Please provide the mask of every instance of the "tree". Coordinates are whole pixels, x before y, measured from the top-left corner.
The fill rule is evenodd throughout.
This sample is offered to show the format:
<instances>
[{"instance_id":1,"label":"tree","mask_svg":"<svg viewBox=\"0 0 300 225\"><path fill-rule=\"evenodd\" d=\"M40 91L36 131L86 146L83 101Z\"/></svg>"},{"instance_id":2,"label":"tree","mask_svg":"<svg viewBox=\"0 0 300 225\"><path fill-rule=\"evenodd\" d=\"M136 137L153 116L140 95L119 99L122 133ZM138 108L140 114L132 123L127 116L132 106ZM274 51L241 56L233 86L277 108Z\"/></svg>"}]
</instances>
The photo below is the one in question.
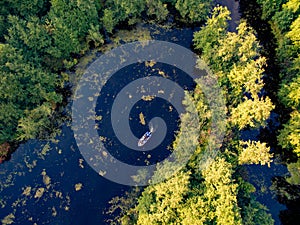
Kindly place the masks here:
<instances>
[{"instance_id":1,"label":"tree","mask_svg":"<svg viewBox=\"0 0 300 225\"><path fill-rule=\"evenodd\" d=\"M298 12L300 5L298 0L290 0L283 4L282 6L282 10L277 11L272 18L272 20L277 29L279 29L279 36L280 34L281 33L285 33L289 30L290 26L292 23L297 17Z\"/></svg>"},{"instance_id":2,"label":"tree","mask_svg":"<svg viewBox=\"0 0 300 225\"><path fill-rule=\"evenodd\" d=\"M207 1L208 0L177 0L175 7L179 12L182 17L187 20L193 22L200 22L204 20L209 12L211 8L212 2L211 0Z\"/></svg>"},{"instance_id":3,"label":"tree","mask_svg":"<svg viewBox=\"0 0 300 225\"><path fill-rule=\"evenodd\" d=\"M100 32L100 26L98 25L94 26L93 23L88 31L87 40L88 43L92 42L93 43L95 47L102 46L100 45L104 44L104 40L102 34Z\"/></svg>"},{"instance_id":4,"label":"tree","mask_svg":"<svg viewBox=\"0 0 300 225\"><path fill-rule=\"evenodd\" d=\"M216 48L212 59L217 69L224 72L228 72L232 69L233 65L240 65L242 66L259 57L260 56L259 52L260 46L255 36L254 30L250 27L249 27L245 21L241 21L241 22L237 28L237 33L231 32L227 32L226 36L219 39L219 44L218 48Z\"/></svg>"},{"instance_id":5,"label":"tree","mask_svg":"<svg viewBox=\"0 0 300 225\"><path fill-rule=\"evenodd\" d=\"M146 0L147 8L147 15L150 16L154 16L156 17L158 21L164 21L166 18L169 12L167 8L167 4L163 4L162 1L158 0Z\"/></svg>"},{"instance_id":6,"label":"tree","mask_svg":"<svg viewBox=\"0 0 300 225\"><path fill-rule=\"evenodd\" d=\"M33 122L29 123L30 127L27 129L37 128L36 124L47 123L50 114L45 112L52 111L53 105L62 101L62 96L54 91L58 82L58 76L46 70L39 65L33 65L30 63L25 61L21 51L14 48L8 44L1 44L0 47L0 96L1 102L0 125L5 129L1 130L0 143L6 141L11 141L17 138L19 136L16 132L19 120L26 121L32 116L36 117Z\"/></svg>"},{"instance_id":7,"label":"tree","mask_svg":"<svg viewBox=\"0 0 300 225\"><path fill-rule=\"evenodd\" d=\"M261 91L264 85L262 78L263 77L264 69L263 67L266 66L266 60L263 56L258 58L250 61L245 64L240 65L235 63L227 76L229 81L230 89L233 97L228 101L235 106L240 103L245 95L251 96L253 98L257 98Z\"/></svg>"},{"instance_id":8,"label":"tree","mask_svg":"<svg viewBox=\"0 0 300 225\"><path fill-rule=\"evenodd\" d=\"M136 224L142 225L155 224L176 224L180 223L181 218L179 217L177 212L184 200L184 196L187 194L188 190L189 177L189 173L180 172L176 175L168 180L160 183L153 186L149 186L142 194L138 201L138 205L136 206L136 210L138 215Z\"/></svg>"},{"instance_id":9,"label":"tree","mask_svg":"<svg viewBox=\"0 0 300 225\"><path fill-rule=\"evenodd\" d=\"M48 2L48 0L16 0L18 1L12 0L5 0L11 9L10 12L11 10L12 15L15 15L20 16L23 18L27 18L33 16L37 16L41 17L42 16L46 13Z\"/></svg>"},{"instance_id":10,"label":"tree","mask_svg":"<svg viewBox=\"0 0 300 225\"><path fill-rule=\"evenodd\" d=\"M194 33L193 43L194 42L195 49L199 50L201 53L202 58L211 65L212 64L213 64L212 56L213 56L218 46L219 42L219 40L223 38L226 34L226 30L228 26L228 22L227 22L230 18L230 13L228 9L224 7L218 6L220 7L215 7L212 12L211 18L208 19L205 26L199 31Z\"/></svg>"},{"instance_id":11,"label":"tree","mask_svg":"<svg viewBox=\"0 0 300 225\"><path fill-rule=\"evenodd\" d=\"M132 25L136 23L138 18L145 9L145 1L139 0L110 0L105 2L105 3L106 8L104 10L104 14L102 19L105 29L111 34L114 28L118 23L127 21L128 25Z\"/></svg>"},{"instance_id":12,"label":"tree","mask_svg":"<svg viewBox=\"0 0 300 225\"><path fill-rule=\"evenodd\" d=\"M279 130L279 134L277 137L278 143L282 146L284 151L293 151L298 157L298 161L294 163L288 163L288 169L291 175L283 182L278 179L275 180L276 188L280 197L290 200L294 198L295 199L299 197L297 193L289 193L288 189L293 191L296 186L291 186L300 184L299 178L300 136L300 114L299 110L300 104L300 78L299 74L300 70L300 58L299 54L300 42L300 2L297 0L280 0L274 1L270 0L266 1L258 0L263 6L263 11L269 12L266 18L268 19L271 25L272 31L277 40L276 58L274 60L275 64L280 68L280 88L278 94L278 98L285 108L291 112L290 114L286 114L286 110L282 110L281 116L284 120L283 128ZM276 6L277 10L268 9L266 2L276 2ZM284 188L280 187L280 183L284 183ZM287 123L284 119L288 119ZM282 4L282 7L278 7Z\"/></svg>"},{"instance_id":13,"label":"tree","mask_svg":"<svg viewBox=\"0 0 300 225\"><path fill-rule=\"evenodd\" d=\"M275 13L279 11L282 5L285 1L286 0L257 0L257 1L262 7L262 19L269 20L270 20Z\"/></svg>"},{"instance_id":14,"label":"tree","mask_svg":"<svg viewBox=\"0 0 300 225\"><path fill-rule=\"evenodd\" d=\"M259 141L239 141L241 147L239 156L238 157L239 164L258 164L263 165L267 164L270 168L270 164L272 161L271 159L273 155L269 153L270 149L271 148L266 146L266 143L262 143Z\"/></svg>"},{"instance_id":15,"label":"tree","mask_svg":"<svg viewBox=\"0 0 300 225\"><path fill-rule=\"evenodd\" d=\"M285 125L284 123L284 127L281 131L280 129L280 134L278 135L278 139L279 143L282 147L288 149L292 149L300 158L300 112L296 110L290 114L291 118L289 120Z\"/></svg>"},{"instance_id":16,"label":"tree","mask_svg":"<svg viewBox=\"0 0 300 225\"><path fill-rule=\"evenodd\" d=\"M114 18L114 12L111 10L106 8L105 10L104 8L104 14L102 19L103 25L107 32L112 33L114 28L118 23L119 22L117 18Z\"/></svg>"},{"instance_id":17,"label":"tree","mask_svg":"<svg viewBox=\"0 0 300 225\"><path fill-rule=\"evenodd\" d=\"M22 141L23 140L33 139L37 137L38 137L39 133L44 130L50 125L50 121L49 118L52 113L51 104L49 103L45 103L40 106L38 106L35 108L31 110L25 110L24 115L19 121L18 123L17 132L17 139Z\"/></svg>"},{"instance_id":18,"label":"tree","mask_svg":"<svg viewBox=\"0 0 300 225\"><path fill-rule=\"evenodd\" d=\"M230 119L231 124L236 125L240 130L249 127L257 127L266 125L266 121L269 117L271 111L274 107L271 101L268 97L261 97L261 91L263 87L263 81L262 79L264 70L263 68L266 64L266 59L260 56L259 51L260 47L253 30L245 22L241 22L237 29L238 33L226 32L225 28L227 23L225 19L228 15L225 8L218 8L214 10L223 12L216 15L213 13L212 18L207 20L207 26L203 29L195 33L194 40L197 49L201 49L203 58L209 62L209 64L218 75L220 84L227 92L227 102L231 115ZM216 34L215 30L221 32Z\"/></svg>"},{"instance_id":19,"label":"tree","mask_svg":"<svg viewBox=\"0 0 300 225\"><path fill-rule=\"evenodd\" d=\"M203 176L205 180L204 182L206 189L204 196L210 206L209 208L212 213L208 215L215 223L220 225L225 224L231 225L238 224L242 224L239 208L237 204L237 197L236 199L238 185L234 182L232 176L233 171L231 163L226 162L224 158L217 157L209 166L209 167L202 172Z\"/></svg>"},{"instance_id":20,"label":"tree","mask_svg":"<svg viewBox=\"0 0 300 225\"><path fill-rule=\"evenodd\" d=\"M246 99L235 108L232 109L231 112L230 122L234 125L235 125L241 130L248 127L258 128L261 126L266 126L266 121L269 117L270 116L270 112L274 109L274 106L271 101L269 97L261 98L256 97L252 99Z\"/></svg>"},{"instance_id":21,"label":"tree","mask_svg":"<svg viewBox=\"0 0 300 225\"><path fill-rule=\"evenodd\" d=\"M232 109L231 112L230 122L234 125L235 125L241 130L248 127L258 128L261 126L266 126L266 121L269 117L270 116L270 112L274 109L274 106L271 101L269 97L261 98L255 97L257 98L251 99L246 99L240 104L235 108Z\"/></svg>"},{"instance_id":22,"label":"tree","mask_svg":"<svg viewBox=\"0 0 300 225\"><path fill-rule=\"evenodd\" d=\"M290 30L287 34L287 37L291 39L292 40L294 45L296 46L294 47L300 48L300 14L297 19L293 21L291 25Z\"/></svg>"},{"instance_id":23,"label":"tree","mask_svg":"<svg viewBox=\"0 0 300 225\"><path fill-rule=\"evenodd\" d=\"M290 0L282 5L282 9L275 13L271 19L272 29L277 41L278 48L276 50L277 60L279 60L279 64L282 68L281 72L283 77L289 74L285 72L287 67L288 68L293 58L297 57L297 48L292 44L291 40L291 36L296 35L298 24L299 23L294 21L298 18L300 10L300 6L298 0ZM295 37L297 40L296 36Z\"/></svg>"},{"instance_id":24,"label":"tree","mask_svg":"<svg viewBox=\"0 0 300 225\"><path fill-rule=\"evenodd\" d=\"M11 141L15 139L17 135L16 134L16 129L18 121L23 115L23 111L17 107L18 106L12 103L13 102L9 102L5 104L4 103L0 103L0 126L4 129L1 129L0 134L0 144L4 143L6 141Z\"/></svg>"},{"instance_id":25,"label":"tree","mask_svg":"<svg viewBox=\"0 0 300 225\"><path fill-rule=\"evenodd\" d=\"M191 177L189 171L181 171L168 180L148 187L144 190L141 196L138 200L138 203L132 212L136 214L136 221L128 222L129 215L124 216L122 221L126 221L127 224L137 224L141 225L156 224L205 224L209 223L216 224L226 224L230 225L241 224L241 219L238 208L236 196L237 192L237 185L232 180L232 169L231 165L221 158L217 158L202 173L203 177Z\"/></svg>"},{"instance_id":26,"label":"tree","mask_svg":"<svg viewBox=\"0 0 300 225\"><path fill-rule=\"evenodd\" d=\"M51 55L51 56L60 60L70 59L70 53L77 54L83 52L87 49L87 45L85 41L90 29L98 24L98 3L92 0L86 1L80 1L78 0L74 1L52 0L51 3L51 7L46 19L47 28L51 34L52 40L52 44L46 50L47 53Z\"/></svg>"},{"instance_id":27,"label":"tree","mask_svg":"<svg viewBox=\"0 0 300 225\"><path fill-rule=\"evenodd\" d=\"M4 40L4 36L5 36L7 32L6 31L8 27L7 18L10 12L9 4L7 4L6 0L2 0L4 1L0 1L0 42L3 42Z\"/></svg>"},{"instance_id":28,"label":"tree","mask_svg":"<svg viewBox=\"0 0 300 225\"><path fill-rule=\"evenodd\" d=\"M265 225L269 225L274 224L275 221L273 219L270 213L267 213L268 210L267 207L252 199L251 199L249 203L249 204L244 207L243 216L243 220L244 224L251 225L258 225L256 224Z\"/></svg>"},{"instance_id":29,"label":"tree","mask_svg":"<svg viewBox=\"0 0 300 225\"><path fill-rule=\"evenodd\" d=\"M295 185L300 185L300 159L298 159L298 161L294 163L289 163L287 166L288 170L290 174L290 175L291 176L286 179L290 184Z\"/></svg>"},{"instance_id":30,"label":"tree","mask_svg":"<svg viewBox=\"0 0 300 225\"><path fill-rule=\"evenodd\" d=\"M17 16L13 16L9 15L8 19L10 26L8 30L7 41L10 45L22 51L23 56L27 61L31 61L37 63L41 63L47 48L51 45L51 37L48 33L44 25L40 22L39 18L35 17L31 17L26 20L21 19Z\"/></svg>"},{"instance_id":31,"label":"tree","mask_svg":"<svg viewBox=\"0 0 300 225\"><path fill-rule=\"evenodd\" d=\"M289 81L288 80L284 80L281 85L278 95L281 101L284 105L293 109L296 109L300 107L300 75L298 75L298 76Z\"/></svg>"}]
</instances>

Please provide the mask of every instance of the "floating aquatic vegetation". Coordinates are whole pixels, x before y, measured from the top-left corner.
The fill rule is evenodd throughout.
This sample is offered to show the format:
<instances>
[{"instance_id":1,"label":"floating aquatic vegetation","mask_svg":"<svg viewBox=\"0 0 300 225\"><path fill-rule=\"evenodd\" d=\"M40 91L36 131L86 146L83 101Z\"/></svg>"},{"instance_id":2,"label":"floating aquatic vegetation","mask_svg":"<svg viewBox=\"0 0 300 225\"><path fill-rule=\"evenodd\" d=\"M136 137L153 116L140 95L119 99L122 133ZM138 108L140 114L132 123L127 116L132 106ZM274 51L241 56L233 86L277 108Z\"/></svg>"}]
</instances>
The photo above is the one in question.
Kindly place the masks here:
<instances>
[{"instance_id":1,"label":"floating aquatic vegetation","mask_svg":"<svg viewBox=\"0 0 300 225\"><path fill-rule=\"evenodd\" d=\"M51 178L47 175L45 170L43 170L41 174L43 177L43 182L45 185L45 187L46 185L48 190L51 182Z\"/></svg>"},{"instance_id":2,"label":"floating aquatic vegetation","mask_svg":"<svg viewBox=\"0 0 300 225\"><path fill-rule=\"evenodd\" d=\"M151 95L143 95L142 98L142 100L147 101L151 101L157 96Z\"/></svg>"},{"instance_id":3,"label":"floating aquatic vegetation","mask_svg":"<svg viewBox=\"0 0 300 225\"><path fill-rule=\"evenodd\" d=\"M143 125L146 125L145 118L142 112L139 114L140 123Z\"/></svg>"},{"instance_id":4,"label":"floating aquatic vegetation","mask_svg":"<svg viewBox=\"0 0 300 225\"><path fill-rule=\"evenodd\" d=\"M43 147L41 151L39 152L38 153L39 158L43 159L44 161L45 159L45 157L50 150L51 150L50 145L49 143L46 143Z\"/></svg>"},{"instance_id":5,"label":"floating aquatic vegetation","mask_svg":"<svg viewBox=\"0 0 300 225\"><path fill-rule=\"evenodd\" d=\"M53 206L51 210L52 210L52 216L55 217L57 216L57 211L55 207Z\"/></svg>"},{"instance_id":6,"label":"floating aquatic vegetation","mask_svg":"<svg viewBox=\"0 0 300 225\"><path fill-rule=\"evenodd\" d=\"M36 167L37 161L38 160L32 160L32 162L30 162L30 159L27 155L24 159L25 164L29 171L30 172L32 172L32 169Z\"/></svg>"},{"instance_id":7,"label":"floating aquatic vegetation","mask_svg":"<svg viewBox=\"0 0 300 225\"><path fill-rule=\"evenodd\" d=\"M84 167L83 162L85 161L83 159L79 159L79 167L83 169Z\"/></svg>"},{"instance_id":8,"label":"floating aquatic vegetation","mask_svg":"<svg viewBox=\"0 0 300 225\"><path fill-rule=\"evenodd\" d=\"M27 186L24 190L22 194L22 195L29 196L30 196L31 192L31 189L33 189L29 186Z\"/></svg>"},{"instance_id":9,"label":"floating aquatic vegetation","mask_svg":"<svg viewBox=\"0 0 300 225\"><path fill-rule=\"evenodd\" d=\"M8 215L1 220L2 224L3 225L7 225L15 223L14 222L15 217L13 213L12 213Z\"/></svg>"},{"instance_id":10,"label":"floating aquatic vegetation","mask_svg":"<svg viewBox=\"0 0 300 225\"><path fill-rule=\"evenodd\" d=\"M41 187L39 188L38 188L35 194L34 198L41 198L43 195L45 191L45 188Z\"/></svg>"},{"instance_id":11,"label":"floating aquatic vegetation","mask_svg":"<svg viewBox=\"0 0 300 225\"><path fill-rule=\"evenodd\" d=\"M168 78L169 77L164 71L160 70L158 70L158 74L165 78Z\"/></svg>"},{"instance_id":12,"label":"floating aquatic vegetation","mask_svg":"<svg viewBox=\"0 0 300 225\"><path fill-rule=\"evenodd\" d=\"M76 184L75 185L75 190L77 191L81 190L83 186L82 183L78 183Z\"/></svg>"},{"instance_id":13,"label":"floating aquatic vegetation","mask_svg":"<svg viewBox=\"0 0 300 225\"><path fill-rule=\"evenodd\" d=\"M145 61L145 66L148 67L152 67L157 63L154 61Z\"/></svg>"}]
</instances>

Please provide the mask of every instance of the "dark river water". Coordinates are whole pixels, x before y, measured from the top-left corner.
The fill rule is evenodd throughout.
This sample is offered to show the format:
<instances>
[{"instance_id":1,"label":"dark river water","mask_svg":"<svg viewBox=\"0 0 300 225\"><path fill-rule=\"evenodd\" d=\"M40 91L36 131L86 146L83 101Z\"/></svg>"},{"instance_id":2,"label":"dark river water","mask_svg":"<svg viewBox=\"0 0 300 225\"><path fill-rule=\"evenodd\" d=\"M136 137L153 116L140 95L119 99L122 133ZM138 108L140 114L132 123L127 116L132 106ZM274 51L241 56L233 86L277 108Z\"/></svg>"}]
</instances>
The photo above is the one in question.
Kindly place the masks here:
<instances>
[{"instance_id":1,"label":"dark river water","mask_svg":"<svg viewBox=\"0 0 300 225\"><path fill-rule=\"evenodd\" d=\"M1 209L1 219L13 212L14 215L14 224L87 224L103 224L104 217L102 212L105 210L106 204L112 197L121 193L127 188L109 181L103 178L96 173L82 160L82 156L77 149L72 130L66 126L62 126L62 133L57 139L57 143L48 143L33 140L22 145L15 153L10 161L1 166L1 182L5 182L6 187L1 186L1 202L6 205ZM43 150L50 149L46 154L41 153ZM80 190L76 191L76 187L82 186ZM41 196L37 194L42 192Z\"/></svg>"},{"instance_id":2,"label":"dark river water","mask_svg":"<svg viewBox=\"0 0 300 225\"><path fill-rule=\"evenodd\" d=\"M106 83L102 89L99 97L97 101L96 111L98 116L101 116L101 120L97 122L99 126L98 132L99 136L106 136L105 147L114 157L123 161L129 164L140 165L153 164L167 157L172 152L167 148L174 140L174 134L178 129L179 114L176 109L172 104L172 99L165 100L165 99L157 97L149 101L140 100L134 104L130 111L129 118L129 125L134 136L141 137L145 132L149 130L149 126L151 119L158 117L164 120L167 125L167 130L166 135L162 142L155 148L151 148L151 158L148 158L148 154L147 151L137 151L125 146L120 141L116 136L112 126L111 115L111 109L118 93L129 83L135 80L152 76L160 76L159 73L168 74L168 78L181 86L184 90L189 91L193 90L195 84L191 77L190 77L181 70L173 66L159 62L149 68L144 62L132 64L121 69L112 76ZM151 142L156 142L156 137L160 136L159 131L160 127L155 127L153 124L153 137L151 138ZM119 134L126 137L126 129L124 132L121 127ZM139 115L142 114L145 121L144 125L140 121Z\"/></svg>"},{"instance_id":3,"label":"dark river water","mask_svg":"<svg viewBox=\"0 0 300 225\"><path fill-rule=\"evenodd\" d=\"M69 121L61 127L61 133L52 141L44 141L32 140L22 144L9 161L0 166L0 220L5 218L8 225L10 221L20 225L45 224L61 225L104 224L107 217L105 212L109 206L108 202L112 197L124 194L130 187L114 183L104 178L98 174L86 163L77 147ZM109 88L103 88L101 96L98 100L96 110L102 118L98 126L105 129L98 129L99 135L107 135L109 145L105 146L113 156L125 162L136 162L137 165L145 163L146 157L142 152L136 153L125 148L113 134L109 119L109 113L114 96L124 85L129 82L128 77L135 79L145 76L150 73L144 65L136 63L113 75ZM170 111L171 105L163 99L148 102L140 101L133 108L130 113L131 120L130 125L135 136L139 137L149 128L140 123L139 113L143 114L146 125L155 115L163 118L168 124L168 134L161 144L165 150L174 139L174 133L178 128L178 114L176 110ZM255 194L258 200L269 208L276 223L280 225L279 212L286 208L276 201L276 197L270 189L272 177L286 174L286 167L272 162L270 169L266 166L246 166L249 181L253 183L257 190ZM179 44L190 49L194 29L164 29L156 27L149 27L152 39L168 41ZM186 90L191 90L194 84L179 71L175 72L180 78L175 75L173 79L182 84ZM170 152L157 149L152 152L153 157L147 161L153 163L167 156ZM239 19L238 13L235 1L223 1L224 4L229 4L234 13L234 23ZM162 64L156 66L168 73L174 69ZM247 136L257 135L257 133L248 133ZM235 26L232 23L230 30Z\"/></svg>"}]
</instances>

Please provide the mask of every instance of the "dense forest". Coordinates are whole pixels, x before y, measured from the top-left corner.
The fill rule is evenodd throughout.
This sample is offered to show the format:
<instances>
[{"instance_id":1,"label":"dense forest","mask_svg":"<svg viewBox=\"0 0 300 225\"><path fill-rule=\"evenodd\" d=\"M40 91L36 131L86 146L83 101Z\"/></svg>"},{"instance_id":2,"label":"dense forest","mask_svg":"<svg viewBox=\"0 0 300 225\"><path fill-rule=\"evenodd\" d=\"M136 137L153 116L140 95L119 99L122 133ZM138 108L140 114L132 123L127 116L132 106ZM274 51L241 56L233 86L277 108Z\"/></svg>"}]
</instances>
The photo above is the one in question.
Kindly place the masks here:
<instances>
[{"instance_id":1,"label":"dense forest","mask_svg":"<svg viewBox=\"0 0 300 225\"><path fill-rule=\"evenodd\" d=\"M198 86L190 93L192 100L186 99L183 103L188 108L191 103L195 104L198 112L201 130L198 139L198 146L185 168L167 180L157 184L151 184L143 189L135 188L125 196L120 196L111 200L111 208L107 211L115 217L107 222L114 224L253 224L275 224L267 208L254 198L255 187L243 177L243 165L249 164L270 165L274 157L279 157L287 166L291 176L274 180L278 197L286 204L296 204L300 198L300 194L292 190L299 190L300 180L300 13L300 2L296 0L255 0L260 13L251 16L257 17L268 26L273 39L268 43L260 38L262 32L259 27L252 26L249 16L241 20L234 32L229 32L230 11L226 7L216 6L212 0L112 0L105 1L93 0L2 0L0 4L0 73L0 162L7 160L19 144L27 140L37 138L49 138L58 126L70 94L70 86L74 85L70 80L68 71L74 72L80 59L92 49L99 49L110 42L110 38L120 29L132 29L135 25L143 22L148 23L164 24L171 20L179 26L201 27L193 36L192 50L207 63L212 71L216 75L226 103L226 134L218 156L204 169L200 168L200 162L207 145L207 138L210 134L211 112L202 90ZM241 135L244 130L263 130L268 128L272 112L277 114L280 125L272 134L275 138L275 144L266 138L257 139L246 139ZM189 111L181 119L181 130L189 123ZM158 167L155 176L159 176L164 173L163 167ZM284 223L282 218L282 224L296 223L293 219ZM177 137L174 146L179 144Z\"/></svg>"}]
</instances>

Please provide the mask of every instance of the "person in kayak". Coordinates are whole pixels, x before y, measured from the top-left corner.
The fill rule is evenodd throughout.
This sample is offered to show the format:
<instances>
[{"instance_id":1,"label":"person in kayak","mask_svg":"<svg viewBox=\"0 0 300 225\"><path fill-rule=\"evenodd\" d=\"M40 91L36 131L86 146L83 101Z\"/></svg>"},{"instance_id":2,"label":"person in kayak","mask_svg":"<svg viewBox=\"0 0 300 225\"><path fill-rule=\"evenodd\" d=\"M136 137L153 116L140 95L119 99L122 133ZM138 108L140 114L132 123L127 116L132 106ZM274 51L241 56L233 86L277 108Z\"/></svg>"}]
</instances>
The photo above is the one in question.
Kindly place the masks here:
<instances>
[{"instance_id":1,"label":"person in kayak","mask_svg":"<svg viewBox=\"0 0 300 225\"><path fill-rule=\"evenodd\" d=\"M145 134L147 138L151 136L151 132L149 131L148 130Z\"/></svg>"},{"instance_id":2,"label":"person in kayak","mask_svg":"<svg viewBox=\"0 0 300 225\"><path fill-rule=\"evenodd\" d=\"M147 131L139 140L138 142L138 146L140 147L147 143L147 142L150 138L152 134L152 132L151 131Z\"/></svg>"}]
</instances>

